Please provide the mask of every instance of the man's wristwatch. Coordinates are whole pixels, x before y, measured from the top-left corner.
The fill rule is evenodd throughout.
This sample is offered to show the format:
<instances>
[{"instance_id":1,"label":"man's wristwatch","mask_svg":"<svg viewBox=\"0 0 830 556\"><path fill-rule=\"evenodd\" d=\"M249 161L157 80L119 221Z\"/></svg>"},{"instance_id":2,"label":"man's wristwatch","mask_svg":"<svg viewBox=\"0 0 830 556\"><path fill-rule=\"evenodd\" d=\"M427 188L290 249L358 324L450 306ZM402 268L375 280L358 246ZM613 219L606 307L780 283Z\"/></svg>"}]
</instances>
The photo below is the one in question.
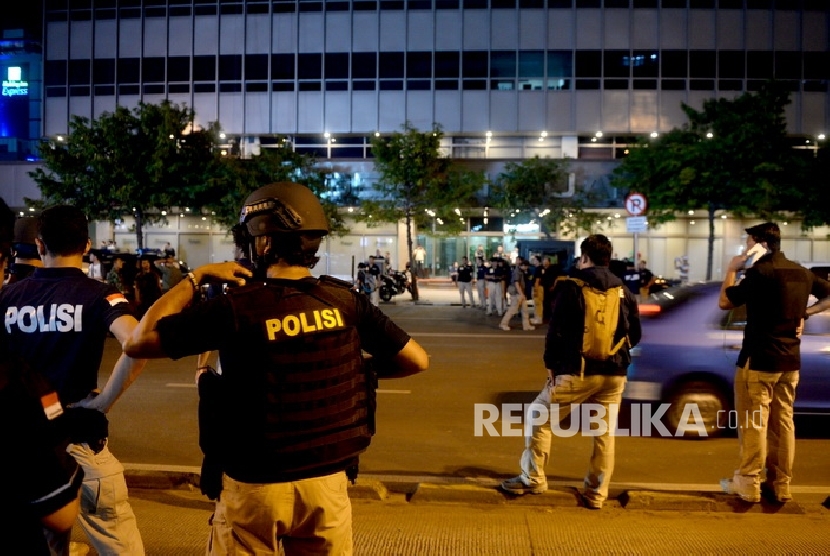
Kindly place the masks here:
<instances>
[{"instance_id":1,"label":"man's wristwatch","mask_svg":"<svg viewBox=\"0 0 830 556\"><path fill-rule=\"evenodd\" d=\"M200 291L199 285L195 278L195 276L193 272L188 272L185 276L187 280L189 280L193 288L194 294L199 293Z\"/></svg>"}]
</instances>

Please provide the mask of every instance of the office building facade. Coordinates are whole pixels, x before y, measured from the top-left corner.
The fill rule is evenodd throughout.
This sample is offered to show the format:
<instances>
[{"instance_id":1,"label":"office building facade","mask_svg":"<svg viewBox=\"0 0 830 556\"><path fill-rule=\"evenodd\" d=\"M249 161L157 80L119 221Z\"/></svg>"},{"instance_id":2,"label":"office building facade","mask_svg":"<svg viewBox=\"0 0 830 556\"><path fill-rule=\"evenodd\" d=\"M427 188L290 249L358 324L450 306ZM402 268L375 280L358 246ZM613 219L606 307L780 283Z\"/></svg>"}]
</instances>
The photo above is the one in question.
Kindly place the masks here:
<instances>
[{"instance_id":1,"label":"office building facade","mask_svg":"<svg viewBox=\"0 0 830 556\"><path fill-rule=\"evenodd\" d=\"M568 159L577 187L596 187L611 218L621 211L620 194L608 186L607 176L634 137L664 132L685 122L681 102L698 108L705 98L734 96L759 89L771 77L783 82L793 93L787 111L788 132L807 142L826 132L830 118L830 55L830 21L826 2L813 0L243 0L45 0L43 134L50 136L67 133L71 116L96 117L121 105L168 100L194 107L197 124L219 121L231 149L244 157L275 145L279 137L287 137L298 151L315 154L337 179L358 191L370 189L373 178L370 137L398 130L406 120L424 131L439 123L446 135L441 149L452 158L466 160L495 179L505 162L537 156ZM642 238L639 249L667 276L674 257L695 252L696 247L671 241L691 237L686 219L680 237ZM477 235L473 229L454 248L432 245L437 272L483 241L514 240L497 229ZM396 255L404 248L393 226L382 244L364 240L370 252L391 250ZM605 229L623 245L629 245L624 225ZM726 259L736 238L724 239L719 256ZM619 256L637 255L622 246Z\"/></svg>"}]
</instances>

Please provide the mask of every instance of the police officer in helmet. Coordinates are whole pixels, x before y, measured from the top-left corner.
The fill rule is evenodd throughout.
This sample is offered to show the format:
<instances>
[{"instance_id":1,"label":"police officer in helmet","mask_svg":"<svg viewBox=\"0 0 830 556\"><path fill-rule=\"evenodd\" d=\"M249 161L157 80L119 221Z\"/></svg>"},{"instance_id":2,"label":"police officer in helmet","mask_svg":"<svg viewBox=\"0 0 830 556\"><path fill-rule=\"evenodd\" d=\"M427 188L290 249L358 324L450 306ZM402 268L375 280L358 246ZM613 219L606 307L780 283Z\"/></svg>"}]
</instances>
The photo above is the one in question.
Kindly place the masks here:
<instances>
[{"instance_id":1,"label":"police officer in helmet","mask_svg":"<svg viewBox=\"0 0 830 556\"><path fill-rule=\"evenodd\" d=\"M380 378L405 376L426 370L429 362L424 350L365 297L352 291L352 284L329 277L314 278L310 271L319 259L317 251L328 230L328 221L316 196L301 184L283 182L262 187L250 195L242 208L240 222L246 226L253 273L236 263L216 263L198 268L161 298L145 315L125 349L133 356L178 358L218 349L221 368L221 404L211 404L214 418L209 450L218 452L223 476L208 549L209 554L278 554L281 544L286 554L352 554L351 506L347 494L347 471L369 444L374 427L374 384L361 356L361 349L372 355ZM225 295L201 302L197 294L201 281L213 278L243 287L230 287Z\"/></svg>"}]
</instances>

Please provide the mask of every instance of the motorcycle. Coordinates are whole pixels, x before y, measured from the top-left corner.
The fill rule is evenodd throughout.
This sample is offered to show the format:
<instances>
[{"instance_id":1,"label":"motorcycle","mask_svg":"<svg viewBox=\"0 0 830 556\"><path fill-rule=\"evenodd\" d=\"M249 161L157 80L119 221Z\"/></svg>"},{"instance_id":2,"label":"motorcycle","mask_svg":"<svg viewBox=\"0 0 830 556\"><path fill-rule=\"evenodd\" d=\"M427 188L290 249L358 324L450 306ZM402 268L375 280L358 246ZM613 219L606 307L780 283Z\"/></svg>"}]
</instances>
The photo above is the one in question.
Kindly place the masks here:
<instances>
[{"instance_id":1,"label":"motorcycle","mask_svg":"<svg viewBox=\"0 0 830 556\"><path fill-rule=\"evenodd\" d=\"M404 292L411 291L404 272L391 270L389 274L384 275L380 277L382 283L379 289L379 295L380 299L386 302L390 301L394 295L404 294Z\"/></svg>"}]
</instances>

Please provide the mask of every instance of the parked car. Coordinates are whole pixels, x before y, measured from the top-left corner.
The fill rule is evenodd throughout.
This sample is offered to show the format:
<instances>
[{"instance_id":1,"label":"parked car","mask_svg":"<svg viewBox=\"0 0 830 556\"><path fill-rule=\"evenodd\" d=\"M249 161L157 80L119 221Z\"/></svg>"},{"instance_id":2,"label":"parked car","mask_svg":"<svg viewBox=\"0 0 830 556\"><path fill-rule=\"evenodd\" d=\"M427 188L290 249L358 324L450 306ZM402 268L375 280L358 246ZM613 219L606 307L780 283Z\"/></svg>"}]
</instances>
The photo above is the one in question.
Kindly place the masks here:
<instances>
[{"instance_id":1,"label":"parked car","mask_svg":"<svg viewBox=\"0 0 830 556\"><path fill-rule=\"evenodd\" d=\"M716 437L734 428L738 416L729 413L733 410L733 380L737 358L741 347L746 319L745 306L726 311L718 308L720 281L671 288L650 296L640 307L643 325L643 340L632 351L632 363L628 372L628 382L624 396L629 402L658 404L670 402L671 406L665 413L664 423L673 435L681 422L686 403L696 403L708 437ZM796 414L830 414L830 312L812 316L806 321L801 344L802 365L794 408ZM699 437L699 433L686 431L685 437Z\"/></svg>"}]
</instances>

